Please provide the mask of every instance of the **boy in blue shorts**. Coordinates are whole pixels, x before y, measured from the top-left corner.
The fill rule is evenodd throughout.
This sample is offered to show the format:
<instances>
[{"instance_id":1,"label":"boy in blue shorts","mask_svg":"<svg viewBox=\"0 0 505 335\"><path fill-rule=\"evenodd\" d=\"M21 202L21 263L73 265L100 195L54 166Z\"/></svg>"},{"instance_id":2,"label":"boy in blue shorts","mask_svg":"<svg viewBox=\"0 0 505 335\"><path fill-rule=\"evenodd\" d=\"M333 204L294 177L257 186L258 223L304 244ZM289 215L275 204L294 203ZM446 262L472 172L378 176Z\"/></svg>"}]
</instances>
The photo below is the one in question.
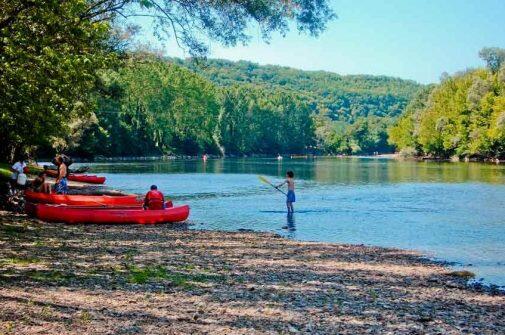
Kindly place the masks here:
<instances>
[{"instance_id":1,"label":"boy in blue shorts","mask_svg":"<svg viewBox=\"0 0 505 335\"><path fill-rule=\"evenodd\" d=\"M286 202L288 213L293 213L294 211L293 203L296 201L295 192L294 193L295 188L294 179L294 172L292 171L287 171L286 176L286 180L282 183L275 187L278 188L286 184L287 184L288 189Z\"/></svg>"}]
</instances>

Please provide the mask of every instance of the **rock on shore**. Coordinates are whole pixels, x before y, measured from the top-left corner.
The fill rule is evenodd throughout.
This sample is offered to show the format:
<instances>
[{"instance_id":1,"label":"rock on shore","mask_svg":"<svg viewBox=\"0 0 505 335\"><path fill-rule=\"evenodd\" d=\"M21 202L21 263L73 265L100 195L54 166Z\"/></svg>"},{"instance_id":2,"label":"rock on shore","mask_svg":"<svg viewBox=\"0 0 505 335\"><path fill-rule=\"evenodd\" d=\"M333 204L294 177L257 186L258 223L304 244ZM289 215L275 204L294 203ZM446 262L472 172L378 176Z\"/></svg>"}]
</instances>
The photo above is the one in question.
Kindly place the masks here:
<instances>
[{"instance_id":1,"label":"rock on shore","mask_svg":"<svg viewBox=\"0 0 505 335\"><path fill-rule=\"evenodd\" d=\"M0 216L0 334L295 334L505 334L505 297L472 290L464 285L464 279L448 275L449 270L411 251L351 245L297 242L266 233L191 231L184 225L130 226L69 225L49 224L2 212Z\"/></svg>"}]
</instances>

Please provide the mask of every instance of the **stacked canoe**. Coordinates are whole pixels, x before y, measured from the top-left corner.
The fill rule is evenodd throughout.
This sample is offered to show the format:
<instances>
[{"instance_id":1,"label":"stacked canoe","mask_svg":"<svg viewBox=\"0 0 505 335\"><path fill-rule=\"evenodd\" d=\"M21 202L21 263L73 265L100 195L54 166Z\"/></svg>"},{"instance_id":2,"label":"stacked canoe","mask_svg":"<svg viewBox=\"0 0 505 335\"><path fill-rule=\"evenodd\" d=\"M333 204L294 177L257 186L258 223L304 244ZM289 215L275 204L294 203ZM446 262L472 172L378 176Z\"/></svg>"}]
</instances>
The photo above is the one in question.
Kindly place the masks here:
<instances>
[{"instance_id":1,"label":"stacked canoe","mask_svg":"<svg viewBox=\"0 0 505 335\"><path fill-rule=\"evenodd\" d=\"M80 174L69 173L67 177L68 181L73 181L86 183L97 184L103 184L107 178L94 175ZM53 170L45 170L45 173L49 176L53 177L57 177L58 173L57 171Z\"/></svg>"},{"instance_id":2,"label":"stacked canoe","mask_svg":"<svg viewBox=\"0 0 505 335\"><path fill-rule=\"evenodd\" d=\"M135 194L125 195L65 195L41 193L25 190L26 208L27 214L48 222L83 223L108 224L151 224L158 223L179 222L184 221L188 218L190 209L187 205L174 207L171 201L166 202L165 209L157 210L145 210L143 207L143 201ZM82 179L78 181L88 183L96 183L105 181L105 177L82 175L69 175L68 180L76 180L75 177Z\"/></svg>"},{"instance_id":3,"label":"stacked canoe","mask_svg":"<svg viewBox=\"0 0 505 335\"><path fill-rule=\"evenodd\" d=\"M96 184L104 184L107 178L103 177L94 175L82 174L74 173L70 172L67 177L68 181L73 181L85 183ZM51 169L44 169L38 166L29 166L27 169L28 173L32 173L45 172L47 176L55 178L58 176L58 171Z\"/></svg>"}]
</instances>

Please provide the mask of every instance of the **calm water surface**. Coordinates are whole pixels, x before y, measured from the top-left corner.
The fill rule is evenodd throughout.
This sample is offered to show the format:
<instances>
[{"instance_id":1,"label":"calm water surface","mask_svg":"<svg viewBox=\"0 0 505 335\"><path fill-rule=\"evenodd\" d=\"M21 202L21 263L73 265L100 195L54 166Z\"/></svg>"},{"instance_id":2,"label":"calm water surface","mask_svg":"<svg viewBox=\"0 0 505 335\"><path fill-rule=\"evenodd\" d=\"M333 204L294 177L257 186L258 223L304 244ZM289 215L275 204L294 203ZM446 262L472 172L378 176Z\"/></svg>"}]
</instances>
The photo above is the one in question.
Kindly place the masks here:
<instances>
[{"instance_id":1,"label":"calm water surface","mask_svg":"<svg viewBox=\"0 0 505 335\"><path fill-rule=\"evenodd\" d=\"M477 277L498 285L505 285L505 166L486 164L401 162L385 159L353 158L319 158L315 160L284 159L281 163L273 159L235 159L200 161L170 161L166 162L93 164L93 172L105 175L109 186L135 193L144 193L153 183L178 203L189 203L192 209L190 220L194 229L213 229L226 230L249 229L275 232L288 237L301 240L352 243L413 249L421 251L432 257L456 263L476 273ZM285 196L258 182L257 174L264 175L278 183L289 168L295 172L297 201L293 218L285 214Z\"/></svg>"}]
</instances>

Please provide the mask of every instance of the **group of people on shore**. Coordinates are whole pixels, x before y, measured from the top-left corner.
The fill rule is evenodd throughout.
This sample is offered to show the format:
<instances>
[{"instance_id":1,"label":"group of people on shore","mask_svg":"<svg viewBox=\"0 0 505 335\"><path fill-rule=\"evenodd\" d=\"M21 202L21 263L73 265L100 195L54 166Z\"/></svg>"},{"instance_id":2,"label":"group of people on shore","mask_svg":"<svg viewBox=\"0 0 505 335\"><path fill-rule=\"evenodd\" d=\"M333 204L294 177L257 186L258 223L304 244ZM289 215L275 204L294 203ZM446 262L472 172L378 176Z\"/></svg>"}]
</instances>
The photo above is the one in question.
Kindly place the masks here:
<instances>
[{"instance_id":1,"label":"group of people on shore","mask_svg":"<svg viewBox=\"0 0 505 335\"><path fill-rule=\"evenodd\" d=\"M26 186L30 189L36 192L46 193L50 194L54 191L55 194L68 194L68 181L67 179L69 170L68 165L69 158L63 155L59 155L52 159L57 168L57 176L53 188L46 181L47 173L45 169L38 174L36 178L27 185L26 180L25 172L27 172L27 156L21 156L11 167L11 182L13 186ZM152 185L149 192L145 195L143 207L146 209L155 210L164 209L166 205L164 195L158 190L156 185Z\"/></svg>"},{"instance_id":2,"label":"group of people on shore","mask_svg":"<svg viewBox=\"0 0 505 335\"><path fill-rule=\"evenodd\" d=\"M58 155L53 159L53 163L57 166L57 175L53 189L56 194L68 194L68 183L67 179L68 173L68 164L69 158L63 155ZM25 173L27 169L27 165L26 162L28 158L25 156L21 156L11 167L11 183L15 186L19 185L24 187L26 184L26 177ZM50 185L46 181L47 174L45 170L38 174L38 176L27 186L31 189L36 192L51 193L52 191Z\"/></svg>"}]
</instances>

